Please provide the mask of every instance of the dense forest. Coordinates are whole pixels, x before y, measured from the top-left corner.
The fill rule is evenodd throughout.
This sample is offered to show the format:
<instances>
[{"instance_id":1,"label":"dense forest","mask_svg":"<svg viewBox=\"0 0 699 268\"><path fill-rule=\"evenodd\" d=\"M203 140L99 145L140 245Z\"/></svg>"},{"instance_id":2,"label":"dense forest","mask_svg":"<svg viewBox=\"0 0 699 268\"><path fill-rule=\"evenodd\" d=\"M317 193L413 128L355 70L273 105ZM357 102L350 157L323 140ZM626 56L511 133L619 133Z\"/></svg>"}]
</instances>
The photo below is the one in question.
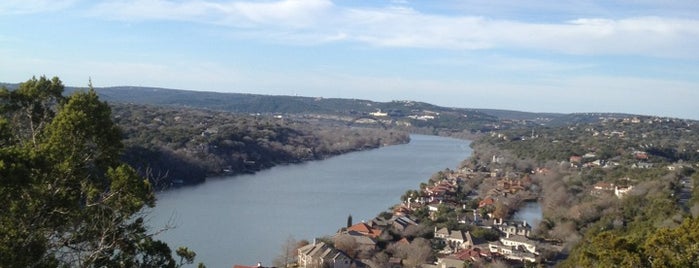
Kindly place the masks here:
<instances>
[{"instance_id":1,"label":"dense forest","mask_svg":"<svg viewBox=\"0 0 699 268\"><path fill-rule=\"evenodd\" d=\"M252 172L277 165L325 158L337 154L395 144L406 143L410 140L406 132L376 128L349 127L345 125L316 124L277 117L241 114L189 108L173 108L143 105L123 104L112 104L115 122L123 129L125 147L124 160L151 178L157 187L166 187L172 184L188 184L201 182L208 176Z\"/></svg>"}]
</instances>

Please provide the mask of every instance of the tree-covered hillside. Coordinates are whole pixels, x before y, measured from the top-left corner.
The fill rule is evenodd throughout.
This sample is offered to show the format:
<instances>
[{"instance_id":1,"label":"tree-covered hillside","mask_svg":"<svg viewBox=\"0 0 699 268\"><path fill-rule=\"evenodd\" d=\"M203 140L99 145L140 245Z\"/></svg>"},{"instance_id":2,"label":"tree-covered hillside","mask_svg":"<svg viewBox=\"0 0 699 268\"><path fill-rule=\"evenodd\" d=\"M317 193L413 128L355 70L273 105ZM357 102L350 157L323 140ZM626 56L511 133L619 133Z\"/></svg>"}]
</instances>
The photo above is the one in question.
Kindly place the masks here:
<instances>
[{"instance_id":1,"label":"tree-covered hillside","mask_svg":"<svg viewBox=\"0 0 699 268\"><path fill-rule=\"evenodd\" d=\"M393 127L399 127L405 130L430 134L447 134L451 132L457 133L464 131L468 133L486 131L502 126L497 117L474 110L468 109L447 108L420 102L409 101L376 102L367 100L290 96L277 96L231 93L192 91L155 88L131 87L110 87L98 89L100 96L110 102L163 105L173 107L178 107L200 108L244 114L281 114L293 116L316 116L325 119L352 125L363 119L375 120L384 126Z\"/></svg>"},{"instance_id":2,"label":"tree-covered hillside","mask_svg":"<svg viewBox=\"0 0 699 268\"><path fill-rule=\"evenodd\" d=\"M160 188L174 183L182 183L189 184L203 181L206 176L252 172L275 165L320 159L337 154L395 144L406 143L410 139L406 132L382 129L349 127L344 125L322 125L292 120L280 117L245 115L190 108L173 108L139 105L113 104L115 122L124 130L124 142L127 147L124 156L125 161L151 177Z\"/></svg>"}]
</instances>

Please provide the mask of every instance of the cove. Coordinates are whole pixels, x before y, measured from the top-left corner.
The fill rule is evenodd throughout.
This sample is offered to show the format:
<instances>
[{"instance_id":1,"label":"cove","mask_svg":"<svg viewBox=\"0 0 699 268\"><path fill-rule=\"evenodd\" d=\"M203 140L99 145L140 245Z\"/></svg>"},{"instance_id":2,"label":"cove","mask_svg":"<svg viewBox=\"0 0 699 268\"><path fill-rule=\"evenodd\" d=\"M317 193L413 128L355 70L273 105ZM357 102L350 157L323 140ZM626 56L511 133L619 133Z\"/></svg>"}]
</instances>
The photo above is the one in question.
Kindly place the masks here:
<instances>
[{"instance_id":1,"label":"cove","mask_svg":"<svg viewBox=\"0 0 699 268\"><path fill-rule=\"evenodd\" d=\"M541 221L543 217L541 205L538 201L530 201L524 203L514 214L512 218L516 220L524 220L532 226L532 229L536 229Z\"/></svg>"},{"instance_id":2,"label":"cove","mask_svg":"<svg viewBox=\"0 0 699 268\"><path fill-rule=\"evenodd\" d=\"M406 190L418 188L421 182L426 182L431 175L446 168L456 168L459 162L471 156L470 141L433 136L411 135L411 143L345 154L322 160L290 165L279 166L253 174L208 179L202 184L157 193L157 206L150 211L149 224L154 231L168 224L176 227L160 234L156 237L166 242L174 249L180 246L186 246L197 252L196 262L203 262L209 267L230 267L234 264L253 265L259 261L268 266L281 251L281 246L288 237L311 240L316 237L331 235L346 224L348 215L352 214L354 222L371 219L379 213L400 202L399 198Z\"/></svg>"}]
</instances>

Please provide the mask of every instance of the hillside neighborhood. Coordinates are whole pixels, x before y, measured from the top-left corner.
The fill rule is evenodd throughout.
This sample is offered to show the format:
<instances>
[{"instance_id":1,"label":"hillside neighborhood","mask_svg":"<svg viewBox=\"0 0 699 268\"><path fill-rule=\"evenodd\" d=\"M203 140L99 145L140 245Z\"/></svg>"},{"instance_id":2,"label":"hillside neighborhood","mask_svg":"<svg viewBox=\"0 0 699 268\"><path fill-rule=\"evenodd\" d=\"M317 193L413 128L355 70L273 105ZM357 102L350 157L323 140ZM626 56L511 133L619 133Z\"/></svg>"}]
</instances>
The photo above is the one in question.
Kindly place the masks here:
<instances>
[{"instance_id":1,"label":"hillside neighborhood","mask_svg":"<svg viewBox=\"0 0 699 268\"><path fill-rule=\"evenodd\" d=\"M652 145L627 147L612 154L604 147L584 147L580 150L563 150L574 153L565 155L557 151L549 152L559 157L546 165L536 166L514 155L521 149L493 150L484 142L476 144L474 155L455 170L447 169L435 174L417 190L408 190L401 198L401 202L374 218L353 224L350 215L347 225L334 234L314 239L297 248L296 262L285 264L292 267L428 267L440 268L481 267L498 264L515 267L549 265L558 263L574 250L578 240L569 240L577 231L561 232L572 220L584 226L599 218L593 215L604 210L616 211L629 198L634 199L646 195L649 183L658 183L643 176L665 176L681 187L670 188L677 204L689 208L696 181L677 172L695 169L697 164L684 161L672 161L660 156ZM629 141L633 137L652 139L654 132L638 133L628 127L640 124L675 124L669 120L628 118L601 120L604 129L565 127L562 136L568 131L579 133L577 137L582 146L594 139ZM565 178L562 174L610 174L572 187L581 198L564 219L557 219L555 215L565 208L543 207L555 201L557 194L550 191L552 178ZM553 144L561 144L560 139L547 134L513 137L512 133L493 133L485 139L495 144L501 143L506 146L520 146L522 142L538 143L550 139ZM533 222L513 216L527 205L541 207ZM585 212L590 203L598 207L597 213ZM604 146L617 146L622 145L606 142ZM616 125L626 129L612 131ZM537 228L536 224L546 224Z\"/></svg>"}]
</instances>

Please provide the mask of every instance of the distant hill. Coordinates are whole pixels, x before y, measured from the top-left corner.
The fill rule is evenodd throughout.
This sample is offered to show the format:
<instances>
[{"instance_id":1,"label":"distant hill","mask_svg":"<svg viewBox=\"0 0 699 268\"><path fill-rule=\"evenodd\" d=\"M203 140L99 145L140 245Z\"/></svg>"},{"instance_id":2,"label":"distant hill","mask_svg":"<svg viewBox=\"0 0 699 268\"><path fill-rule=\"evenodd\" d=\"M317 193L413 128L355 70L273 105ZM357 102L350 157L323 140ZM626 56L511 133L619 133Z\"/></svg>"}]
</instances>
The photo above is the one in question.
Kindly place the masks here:
<instances>
[{"instance_id":1,"label":"distant hill","mask_svg":"<svg viewBox=\"0 0 699 268\"><path fill-rule=\"evenodd\" d=\"M387 126L408 128L429 134L436 134L443 131L458 132L466 130L471 132L486 131L497 128L500 121L498 117L470 109L447 108L421 102L407 101L377 102L367 100L328 98L320 98L293 96L279 96L248 94L209 92L143 87L125 87L116 87L96 88L101 98L107 101L123 103L161 105L173 107L201 108L235 113L302 116L320 117L350 124L379 124ZM66 91L76 90L73 88Z\"/></svg>"},{"instance_id":2,"label":"distant hill","mask_svg":"<svg viewBox=\"0 0 699 268\"><path fill-rule=\"evenodd\" d=\"M294 96L283 96L197 91L149 87L118 86L114 87L95 88L102 99L111 102L137 104L146 104L176 107L199 108L237 113L252 114L285 115L335 121L348 124L377 124L402 128L410 131L428 134L445 134L442 132L455 132L471 133L514 128L544 125L551 126L596 122L609 118L617 118L632 117L637 115L610 113L577 113L571 114L526 112L494 109L475 109L442 107L423 102L407 101L378 102L356 99L321 98ZM0 83L0 85L11 89L16 88L18 84ZM66 87L66 94L79 89L74 87Z\"/></svg>"}]
</instances>

